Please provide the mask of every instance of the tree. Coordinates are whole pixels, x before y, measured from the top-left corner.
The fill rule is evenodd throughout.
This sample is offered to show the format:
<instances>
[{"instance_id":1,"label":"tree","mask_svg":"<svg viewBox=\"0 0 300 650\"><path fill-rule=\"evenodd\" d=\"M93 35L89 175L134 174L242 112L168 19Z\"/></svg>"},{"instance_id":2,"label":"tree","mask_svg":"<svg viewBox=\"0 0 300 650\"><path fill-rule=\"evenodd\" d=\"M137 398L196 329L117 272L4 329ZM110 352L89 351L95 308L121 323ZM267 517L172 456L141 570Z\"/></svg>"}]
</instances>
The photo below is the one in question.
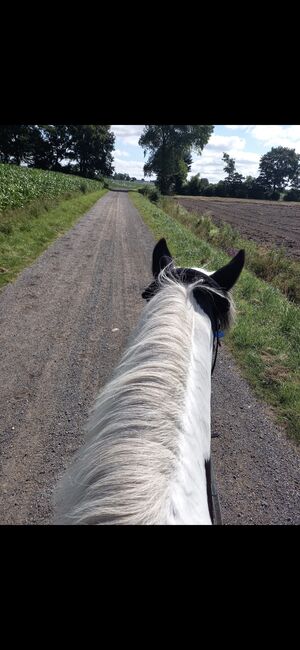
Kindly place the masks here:
<instances>
[{"instance_id":1,"label":"tree","mask_svg":"<svg viewBox=\"0 0 300 650\"><path fill-rule=\"evenodd\" d=\"M29 150L25 158L28 166L43 169L48 169L54 171L67 171L61 166L61 161L67 157L68 148L70 140L69 130L67 125L36 125L33 129L31 134Z\"/></svg>"},{"instance_id":2,"label":"tree","mask_svg":"<svg viewBox=\"0 0 300 650\"><path fill-rule=\"evenodd\" d=\"M24 161L30 150L30 145L32 134L36 128L31 125L2 125L0 128L0 161L4 163L11 163L19 165Z\"/></svg>"},{"instance_id":3,"label":"tree","mask_svg":"<svg viewBox=\"0 0 300 650\"><path fill-rule=\"evenodd\" d=\"M222 160L226 163L224 167L224 170L227 175L227 182L232 182L234 174L235 174L235 161L232 157L231 159L228 153L223 152L223 155Z\"/></svg>"},{"instance_id":4,"label":"tree","mask_svg":"<svg viewBox=\"0 0 300 650\"><path fill-rule=\"evenodd\" d=\"M261 157L259 168L260 175L257 180L267 189L272 191L273 193L282 191L288 184L297 182L297 175L299 178L299 167L300 155L295 153L295 149L280 146L273 148Z\"/></svg>"},{"instance_id":5,"label":"tree","mask_svg":"<svg viewBox=\"0 0 300 650\"><path fill-rule=\"evenodd\" d=\"M243 195L243 182L244 178L242 174L237 173L235 167L235 160L229 156L230 155L224 152L222 158L225 163L224 170L227 174L227 178L225 180L225 184L227 188L227 195L232 197L239 196Z\"/></svg>"},{"instance_id":6,"label":"tree","mask_svg":"<svg viewBox=\"0 0 300 650\"><path fill-rule=\"evenodd\" d=\"M139 145L144 149L144 155L149 152L149 158L144 167L144 174L149 176L155 173L157 176L157 184L162 194L169 194L177 188L181 186L186 178L191 164L191 152L194 150L200 153L208 141L213 131L214 126L202 125L146 125L139 141Z\"/></svg>"},{"instance_id":7,"label":"tree","mask_svg":"<svg viewBox=\"0 0 300 650\"><path fill-rule=\"evenodd\" d=\"M112 157L112 152L114 148L115 137L108 125L2 125L0 129L0 162L20 164L24 161L28 166L57 171L63 171L67 173L76 173L86 177L97 178L101 175L109 176L113 174ZM61 162L66 159L75 163L62 166Z\"/></svg>"},{"instance_id":8,"label":"tree","mask_svg":"<svg viewBox=\"0 0 300 650\"><path fill-rule=\"evenodd\" d=\"M184 187L184 193L188 195L199 195L203 194L203 193L209 185L209 183L208 179L204 178L200 178L200 174L198 172L198 174L191 177Z\"/></svg>"},{"instance_id":9,"label":"tree","mask_svg":"<svg viewBox=\"0 0 300 650\"><path fill-rule=\"evenodd\" d=\"M188 173L190 172L192 163L192 157L190 152L188 152L181 161L179 159L177 171L170 179L170 186L175 194L181 194L183 190L183 187L186 181Z\"/></svg>"},{"instance_id":10,"label":"tree","mask_svg":"<svg viewBox=\"0 0 300 650\"><path fill-rule=\"evenodd\" d=\"M116 173L113 175L113 179L116 180L124 181L137 180L135 179L131 179L129 175L130 174L124 173Z\"/></svg>"},{"instance_id":11,"label":"tree","mask_svg":"<svg viewBox=\"0 0 300 650\"><path fill-rule=\"evenodd\" d=\"M248 175L245 180L243 184L244 192L244 197L252 199L264 199L268 198L265 187L262 185L258 179L250 175Z\"/></svg>"},{"instance_id":12,"label":"tree","mask_svg":"<svg viewBox=\"0 0 300 650\"><path fill-rule=\"evenodd\" d=\"M69 127L70 139L68 153L68 158L77 161L79 166L79 174L84 177L95 178L99 177L101 174L105 176L111 176L113 172L112 161L113 163L112 152L114 148L115 136L110 130L110 126L104 125L73 125Z\"/></svg>"}]
</instances>

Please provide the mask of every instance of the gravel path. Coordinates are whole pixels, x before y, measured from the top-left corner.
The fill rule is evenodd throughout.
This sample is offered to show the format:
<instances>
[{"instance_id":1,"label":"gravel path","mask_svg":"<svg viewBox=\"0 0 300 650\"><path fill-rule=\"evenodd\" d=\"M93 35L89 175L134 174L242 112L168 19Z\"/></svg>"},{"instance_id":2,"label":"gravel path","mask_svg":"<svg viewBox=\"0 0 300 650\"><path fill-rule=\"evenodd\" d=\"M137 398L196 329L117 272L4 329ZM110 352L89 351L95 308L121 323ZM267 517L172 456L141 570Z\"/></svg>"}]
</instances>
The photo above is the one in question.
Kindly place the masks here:
<instances>
[{"instance_id":1,"label":"gravel path","mask_svg":"<svg viewBox=\"0 0 300 650\"><path fill-rule=\"evenodd\" d=\"M251 389L241 375L229 351L222 345L217 361L212 383L212 430L221 436L212 440L213 459L222 516L223 524L255 524L259 525L300 524L300 461L299 448L287 439L283 431L276 425L268 408L254 397Z\"/></svg>"},{"instance_id":2,"label":"gravel path","mask_svg":"<svg viewBox=\"0 0 300 650\"><path fill-rule=\"evenodd\" d=\"M82 430L89 409L99 388L108 378L143 307L141 293L151 277L150 273L153 238L125 192L109 192L90 209L70 231L60 238L0 294L0 356L1 378L0 401L0 449L1 457L0 524L45 524L52 520L52 490L60 474L83 439ZM213 441L214 463L224 523L295 524L300 522L299 489L299 453L275 426L264 408L258 404L224 348L219 356L213 382L213 424L222 437Z\"/></svg>"}]
</instances>

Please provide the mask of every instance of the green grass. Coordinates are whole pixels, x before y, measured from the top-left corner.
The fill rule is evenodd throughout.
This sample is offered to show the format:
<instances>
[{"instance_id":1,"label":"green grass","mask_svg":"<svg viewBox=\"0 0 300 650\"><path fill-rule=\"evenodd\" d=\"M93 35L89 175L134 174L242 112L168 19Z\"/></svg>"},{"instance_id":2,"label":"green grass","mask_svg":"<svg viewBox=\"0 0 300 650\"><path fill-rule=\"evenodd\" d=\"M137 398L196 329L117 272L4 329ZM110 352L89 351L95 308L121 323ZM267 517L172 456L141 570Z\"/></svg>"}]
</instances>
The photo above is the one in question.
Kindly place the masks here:
<instances>
[{"instance_id":1,"label":"green grass","mask_svg":"<svg viewBox=\"0 0 300 650\"><path fill-rule=\"evenodd\" d=\"M236 250L244 248L246 252L246 268L254 273L257 277L266 281L281 291L286 298L300 305L300 263L290 259L282 248L268 248L260 246L254 242L242 238L237 230L225 223L221 226L216 226L210 216L206 214L201 215L190 212L180 205L173 199L163 197L160 201L159 205L165 212L187 227L196 235L216 247L220 248L230 255Z\"/></svg>"},{"instance_id":2,"label":"green grass","mask_svg":"<svg viewBox=\"0 0 300 650\"><path fill-rule=\"evenodd\" d=\"M300 309L285 298L278 289L258 278L251 272L244 270L233 292L238 314L236 325L226 335L226 344L238 361L244 375L252 386L257 396L271 406L274 413L289 435L300 443ZM186 227L179 223L139 194L131 193L129 196L156 239L165 237L172 253L179 265L192 266L206 266L210 270L217 269L231 259L224 252L201 240Z\"/></svg>"},{"instance_id":3,"label":"green grass","mask_svg":"<svg viewBox=\"0 0 300 650\"><path fill-rule=\"evenodd\" d=\"M23 207L32 201L43 198L52 199L70 193L80 192L85 193L95 192L103 188L103 182L83 178L73 175L36 169L31 169L9 164L0 164L0 213L10 209Z\"/></svg>"},{"instance_id":4,"label":"green grass","mask_svg":"<svg viewBox=\"0 0 300 650\"><path fill-rule=\"evenodd\" d=\"M0 217L0 288L15 279L18 273L33 262L49 245L53 240L64 233L101 197L106 193L107 189L102 189L88 194L78 193L67 200L57 199L44 199L29 205L25 208L5 211Z\"/></svg>"}]
</instances>

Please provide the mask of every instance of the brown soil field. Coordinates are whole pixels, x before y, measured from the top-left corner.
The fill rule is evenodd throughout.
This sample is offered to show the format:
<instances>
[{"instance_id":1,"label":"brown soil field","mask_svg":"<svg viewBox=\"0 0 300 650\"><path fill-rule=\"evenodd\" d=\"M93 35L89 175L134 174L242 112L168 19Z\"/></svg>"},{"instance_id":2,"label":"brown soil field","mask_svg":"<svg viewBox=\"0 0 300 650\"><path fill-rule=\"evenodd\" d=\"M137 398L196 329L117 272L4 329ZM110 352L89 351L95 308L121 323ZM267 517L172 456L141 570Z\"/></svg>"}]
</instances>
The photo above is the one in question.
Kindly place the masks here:
<instances>
[{"instance_id":1,"label":"brown soil field","mask_svg":"<svg viewBox=\"0 0 300 650\"><path fill-rule=\"evenodd\" d=\"M288 256L300 259L300 203L292 202L279 202L211 197L185 197L177 196L176 198L181 205L189 211L201 214L205 213L210 215L217 226L225 222L239 231L242 236L264 246L283 246Z\"/></svg>"}]
</instances>

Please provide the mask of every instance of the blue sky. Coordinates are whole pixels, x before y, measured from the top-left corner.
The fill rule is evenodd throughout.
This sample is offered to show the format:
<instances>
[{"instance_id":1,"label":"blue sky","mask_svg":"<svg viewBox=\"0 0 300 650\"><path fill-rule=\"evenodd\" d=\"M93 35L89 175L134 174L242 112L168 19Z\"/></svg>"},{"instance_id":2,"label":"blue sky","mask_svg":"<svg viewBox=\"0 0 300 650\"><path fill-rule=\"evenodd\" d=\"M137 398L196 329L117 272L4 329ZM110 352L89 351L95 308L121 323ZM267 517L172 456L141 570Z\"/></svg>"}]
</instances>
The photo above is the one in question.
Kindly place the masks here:
<instances>
[{"instance_id":1,"label":"blue sky","mask_svg":"<svg viewBox=\"0 0 300 650\"><path fill-rule=\"evenodd\" d=\"M300 154L300 126L284 125L215 125L213 134L201 155L192 153L193 163L189 176L199 173L201 177L208 178L209 182L217 182L225 177L223 169L224 165L222 157L224 151L236 160L236 171L245 175L258 176L258 167L261 156L273 147L282 146L293 148ZM145 160L142 149L138 145L138 141L144 127L143 125L112 125L111 130L115 133L116 139L115 143L114 160L115 171L129 174L139 179L143 178L143 167Z\"/></svg>"}]
</instances>

